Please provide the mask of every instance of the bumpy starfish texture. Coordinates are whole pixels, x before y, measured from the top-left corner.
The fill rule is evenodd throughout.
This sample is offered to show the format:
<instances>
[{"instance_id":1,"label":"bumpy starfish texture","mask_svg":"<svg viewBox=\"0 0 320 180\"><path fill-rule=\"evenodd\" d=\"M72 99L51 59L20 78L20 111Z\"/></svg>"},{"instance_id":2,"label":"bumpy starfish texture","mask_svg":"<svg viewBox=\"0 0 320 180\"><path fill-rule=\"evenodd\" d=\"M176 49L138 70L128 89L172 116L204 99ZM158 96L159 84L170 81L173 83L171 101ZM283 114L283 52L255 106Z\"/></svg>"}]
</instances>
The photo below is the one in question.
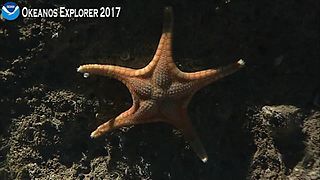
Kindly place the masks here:
<instances>
[{"instance_id":1,"label":"bumpy starfish texture","mask_svg":"<svg viewBox=\"0 0 320 180\"><path fill-rule=\"evenodd\" d=\"M172 57L172 39L173 15L171 6L164 9L164 19L163 30L158 47L154 56L150 63L145 67L141 69L134 69L110 65L105 65L93 64L83 65L78 68L78 72L85 73L85 75L94 74L112 77L119 80L126 85L132 95L133 103L132 107L118 116L99 126L96 130L91 133L91 137L95 138L120 127L144 123L161 122L169 123L182 132L185 138L189 143L191 147L203 162L206 162L208 158L207 154L198 136L191 123L187 114L187 106L195 92L205 86L223 77L231 74L242 68L245 64L243 60L238 61L225 67L215 69L211 69L189 73L180 71L176 66Z\"/></svg>"}]
</instances>

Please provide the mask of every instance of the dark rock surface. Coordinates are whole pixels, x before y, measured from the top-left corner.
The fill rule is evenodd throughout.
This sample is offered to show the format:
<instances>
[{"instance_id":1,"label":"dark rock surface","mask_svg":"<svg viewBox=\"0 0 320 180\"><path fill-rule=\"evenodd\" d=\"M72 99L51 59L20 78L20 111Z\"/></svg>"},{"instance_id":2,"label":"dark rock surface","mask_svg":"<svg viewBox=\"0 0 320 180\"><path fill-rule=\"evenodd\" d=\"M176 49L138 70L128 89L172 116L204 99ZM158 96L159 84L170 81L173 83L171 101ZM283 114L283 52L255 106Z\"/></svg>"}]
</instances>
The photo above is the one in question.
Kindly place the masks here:
<instances>
[{"instance_id":1,"label":"dark rock surface","mask_svg":"<svg viewBox=\"0 0 320 180\"><path fill-rule=\"evenodd\" d=\"M120 18L90 19L20 18L12 22L4 21L0 23L0 179L180 179L320 179L320 79L319 2L315 0L297 1L250 1L246 0L220 1L127 1L107 1L98 3L85 0L64 2L48 1L16 2L21 6L39 8L59 6L80 7L121 6ZM221 66L228 64L242 58L247 61L247 67L233 75L202 89L194 97L189 107L189 114L208 152L209 160L204 165L190 149L178 132L168 125L162 124L149 124L126 128L112 132L96 140L90 140L89 135L98 125L130 107L131 103L129 92L120 82L104 77L90 77L85 79L75 70L79 65L89 63L104 63L139 68L147 64L152 57L161 33L163 7L173 5L175 16L174 39L173 49L175 61L179 68L185 71L193 71Z\"/></svg>"}]
</instances>

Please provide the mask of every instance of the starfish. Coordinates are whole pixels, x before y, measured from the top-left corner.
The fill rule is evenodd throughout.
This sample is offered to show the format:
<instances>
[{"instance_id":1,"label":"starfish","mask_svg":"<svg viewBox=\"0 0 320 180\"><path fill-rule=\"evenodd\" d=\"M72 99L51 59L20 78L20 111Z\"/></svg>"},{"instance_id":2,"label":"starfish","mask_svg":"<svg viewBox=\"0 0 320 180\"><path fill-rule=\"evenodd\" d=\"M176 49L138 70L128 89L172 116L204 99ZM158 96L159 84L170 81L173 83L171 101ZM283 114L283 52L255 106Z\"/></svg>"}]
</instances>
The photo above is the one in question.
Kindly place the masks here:
<instances>
[{"instance_id":1,"label":"starfish","mask_svg":"<svg viewBox=\"0 0 320 180\"><path fill-rule=\"evenodd\" d=\"M164 9L164 18L163 29L159 44L154 56L150 63L142 69L134 69L111 65L88 64L80 66L77 71L83 73L85 77L91 74L101 75L114 78L122 82L128 88L133 100L133 104L131 108L101 125L97 129L91 133L91 138L96 138L108 132L121 127L145 123L162 122L169 123L182 132L183 135L194 151L203 162L207 161L208 157L199 137L193 127L187 113L187 107L193 95L201 88L225 76L232 74L244 66L245 62L241 60L227 66L216 69L211 69L194 72L183 72L178 69L173 60L172 55L172 41L173 15L171 6Z\"/></svg>"}]
</instances>

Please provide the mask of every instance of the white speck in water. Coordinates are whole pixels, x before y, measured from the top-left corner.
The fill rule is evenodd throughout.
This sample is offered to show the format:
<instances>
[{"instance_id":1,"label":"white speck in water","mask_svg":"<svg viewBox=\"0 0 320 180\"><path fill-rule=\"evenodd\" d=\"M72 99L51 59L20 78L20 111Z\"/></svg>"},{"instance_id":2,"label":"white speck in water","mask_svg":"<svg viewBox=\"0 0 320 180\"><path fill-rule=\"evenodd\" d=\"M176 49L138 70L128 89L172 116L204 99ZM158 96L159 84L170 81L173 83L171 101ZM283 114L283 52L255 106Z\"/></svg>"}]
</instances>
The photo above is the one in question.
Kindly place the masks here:
<instances>
[{"instance_id":1,"label":"white speck in water","mask_svg":"<svg viewBox=\"0 0 320 180\"><path fill-rule=\"evenodd\" d=\"M58 38L59 36L58 32L54 33L53 33L51 38L53 39L54 38Z\"/></svg>"},{"instance_id":2,"label":"white speck in water","mask_svg":"<svg viewBox=\"0 0 320 180\"><path fill-rule=\"evenodd\" d=\"M88 73L84 73L83 76L84 78L88 78L90 74Z\"/></svg>"},{"instance_id":3,"label":"white speck in water","mask_svg":"<svg viewBox=\"0 0 320 180\"><path fill-rule=\"evenodd\" d=\"M273 64L275 65L273 66L278 66L282 63L284 59L284 55L280 55L279 57L275 58Z\"/></svg>"}]
</instances>

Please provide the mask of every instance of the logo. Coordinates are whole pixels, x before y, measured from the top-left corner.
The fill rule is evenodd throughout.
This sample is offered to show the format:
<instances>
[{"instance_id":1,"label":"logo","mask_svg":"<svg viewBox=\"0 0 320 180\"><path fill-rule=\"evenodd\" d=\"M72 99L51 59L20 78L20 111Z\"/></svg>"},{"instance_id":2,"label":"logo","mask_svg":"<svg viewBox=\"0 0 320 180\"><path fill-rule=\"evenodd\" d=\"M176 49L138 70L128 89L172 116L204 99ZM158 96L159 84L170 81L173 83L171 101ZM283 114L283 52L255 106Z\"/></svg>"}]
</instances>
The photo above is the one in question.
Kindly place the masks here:
<instances>
[{"instance_id":1,"label":"logo","mask_svg":"<svg viewBox=\"0 0 320 180\"><path fill-rule=\"evenodd\" d=\"M11 21L11 20L15 20L20 14L20 9L18 5L16 3L12 2L9 2L5 3L2 7L2 14L1 14L4 19Z\"/></svg>"}]
</instances>

